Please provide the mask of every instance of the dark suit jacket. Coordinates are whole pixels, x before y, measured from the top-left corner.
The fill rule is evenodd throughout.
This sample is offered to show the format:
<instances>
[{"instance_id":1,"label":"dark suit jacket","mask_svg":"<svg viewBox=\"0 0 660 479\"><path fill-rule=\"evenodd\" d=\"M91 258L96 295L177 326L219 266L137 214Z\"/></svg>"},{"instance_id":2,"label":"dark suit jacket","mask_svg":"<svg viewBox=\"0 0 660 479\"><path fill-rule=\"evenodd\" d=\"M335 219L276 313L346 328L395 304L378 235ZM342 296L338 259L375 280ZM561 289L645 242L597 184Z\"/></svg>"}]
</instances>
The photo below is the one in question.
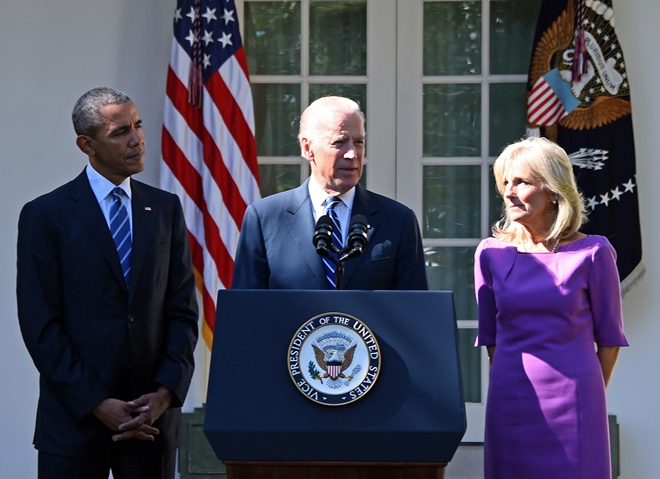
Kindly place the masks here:
<instances>
[{"instance_id":1,"label":"dark suit jacket","mask_svg":"<svg viewBox=\"0 0 660 479\"><path fill-rule=\"evenodd\" d=\"M131 179L133 225L130 288L126 287L115 246L102 212L84 171L77 178L57 189L26 204L20 214L17 251L17 294L19 322L25 343L40 374L40 393L35 434L35 448L48 453L74 457L80 455L85 447L101 437L107 442L108 429L89 412L107 396L130 401L163 385L173 392L173 405L155 424L162 432L156 439L165 448L177 447L181 408L193 374L193 352L198 336L198 314L188 238L180 202L176 196Z\"/></svg>"},{"instance_id":2,"label":"dark suit jacket","mask_svg":"<svg viewBox=\"0 0 660 479\"><path fill-rule=\"evenodd\" d=\"M259 200L247 208L242 227L235 262L232 289L328 289L322 259L316 252L312 239L315 229L315 224L308 189L308 180L298 188ZM368 244L362 255L344 263L343 289L364 290L423 290L428 289L420 231L413 210L393 200L366 190L358 185L351 215L364 215L370 227L368 234Z\"/></svg>"}]
</instances>

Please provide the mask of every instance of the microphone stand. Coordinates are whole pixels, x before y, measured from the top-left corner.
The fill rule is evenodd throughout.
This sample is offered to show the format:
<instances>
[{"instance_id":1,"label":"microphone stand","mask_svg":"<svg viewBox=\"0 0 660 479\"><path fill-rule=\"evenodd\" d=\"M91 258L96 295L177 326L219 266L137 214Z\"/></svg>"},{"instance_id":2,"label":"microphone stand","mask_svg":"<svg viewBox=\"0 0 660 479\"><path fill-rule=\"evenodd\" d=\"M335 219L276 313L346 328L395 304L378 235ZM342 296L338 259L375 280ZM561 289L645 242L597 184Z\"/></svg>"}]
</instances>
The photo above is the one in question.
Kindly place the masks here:
<instances>
[{"instance_id":1,"label":"microphone stand","mask_svg":"<svg viewBox=\"0 0 660 479\"><path fill-rule=\"evenodd\" d=\"M365 217L358 215L352 219L352 222L358 221L357 225L352 225L349 237L349 244L341 250L331 243L332 226L330 222L329 217L325 216L318 221L313 241L318 254L330 260L335 266L336 288L338 290L342 289L343 278L345 270L344 266L344 262L348 260L362 255L362 250L366 245L366 241L367 237L366 232L367 227ZM351 238L359 239L362 235L364 239L360 241L362 245L350 241ZM362 230L356 233L358 230L354 226L362 226ZM336 254L336 258L331 252ZM325 222L322 220L328 218Z\"/></svg>"},{"instance_id":2,"label":"microphone stand","mask_svg":"<svg viewBox=\"0 0 660 479\"><path fill-rule=\"evenodd\" d=\"M326 247L317 249L317 253L330 261L335 265L336 287L337 290L342 289L342 280L345 272L344 263L347 260L360 255L355 253L354 249L349 251L349 248L345 248L340 250L333 245L329 245ZM330 252L336 253L337 257L333 256Z\"/></svg>"},{"instance_id":3,"label":"microphone stand","mask_svg":"<svg viewBox=\"0 0 660 479\"><path fill-rule=\"evenodd\" d=\"M335 264L336 264L335 274L336 276L336 289L341 291L342 287L342 281L344 273L344 265L342 260L338 259Z\"/></svg>"},{"instance_id":4,"label":"microphone stand","mask_svg":"<svg viewBox=\"0 0 660 479\"><path fill-rule=\"evenodd\" d=\"M346 261L361 255L362 251L354 247L348 246L341 250L340 250L333 245L330 245L327 249L319 250L317 252L331 261L335 265L336 287L337 290L342 289L342 280L345 272L344 263ZM337 258L336 258L328 252L328 249L335 253L337 254ZM319 252L323 250L323 253Z\"/></svg>"}]
</instances>

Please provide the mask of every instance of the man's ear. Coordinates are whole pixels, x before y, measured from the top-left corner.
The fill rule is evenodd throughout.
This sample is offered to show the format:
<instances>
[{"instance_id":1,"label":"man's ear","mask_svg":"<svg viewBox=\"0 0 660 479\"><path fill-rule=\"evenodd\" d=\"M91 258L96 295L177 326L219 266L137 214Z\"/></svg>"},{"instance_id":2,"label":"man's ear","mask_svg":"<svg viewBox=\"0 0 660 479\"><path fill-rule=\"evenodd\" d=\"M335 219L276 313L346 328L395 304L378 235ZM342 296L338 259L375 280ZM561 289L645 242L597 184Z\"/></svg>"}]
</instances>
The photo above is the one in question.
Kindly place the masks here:
<instances>
[{"instance_id":1,"label":"man's ear","mask_svg":"<svg viewBox=\"0 0 660 479\"><path fill-rule=\"evenodd\" d=\"M91 141L90 137L83 135L79 135L76 139L76 143L79 149L88 156L92 156L95 152L93 147Z\"/></svg>"},{"instance_id":2,"label":"man's ear","mask_svg":"<svg viewBox=\"0 0 660 479\"><path fill-rule=\"evenodd\" d=\"M312 145L311 141L306 138L302 137L300 142L301 146L301 150L304 158L311 162L312 160L313 162L314 156L312 150Z\"/></svg>"}]
</instances>

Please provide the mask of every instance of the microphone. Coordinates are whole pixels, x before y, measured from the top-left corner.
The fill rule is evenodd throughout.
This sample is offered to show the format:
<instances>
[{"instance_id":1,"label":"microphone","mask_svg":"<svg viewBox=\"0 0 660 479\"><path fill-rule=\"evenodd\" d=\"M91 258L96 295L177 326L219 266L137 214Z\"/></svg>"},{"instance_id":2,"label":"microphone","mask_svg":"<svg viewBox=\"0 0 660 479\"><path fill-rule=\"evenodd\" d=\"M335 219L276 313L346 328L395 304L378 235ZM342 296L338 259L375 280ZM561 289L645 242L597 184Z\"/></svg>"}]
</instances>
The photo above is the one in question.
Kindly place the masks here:
<instances>
[{"instance_id":1,"label":"microphone","mask_svg":"<svg viewBox=\"0 0 660 479\"><path fill-rule=\"evenodd\" d=\"M327 215L323 215L318 219L313 238L313 243L318 254L324 256L328 256L328 249L332 249L332 239L333 223L331 218Z\"/></svg>"},{"instance_id":2,"label":"microphone","mask_svg":"<svg viewBox=\"0 0 660 479\"><path fill-rule=\"evenodd\" d=\"M350 224L346 249L348 252L339 260L343 261L360 256L367 244L368 238L367 233L368 227L366 218L362 215L357 215L352 217Z\"/></svg>"}]
</instances>

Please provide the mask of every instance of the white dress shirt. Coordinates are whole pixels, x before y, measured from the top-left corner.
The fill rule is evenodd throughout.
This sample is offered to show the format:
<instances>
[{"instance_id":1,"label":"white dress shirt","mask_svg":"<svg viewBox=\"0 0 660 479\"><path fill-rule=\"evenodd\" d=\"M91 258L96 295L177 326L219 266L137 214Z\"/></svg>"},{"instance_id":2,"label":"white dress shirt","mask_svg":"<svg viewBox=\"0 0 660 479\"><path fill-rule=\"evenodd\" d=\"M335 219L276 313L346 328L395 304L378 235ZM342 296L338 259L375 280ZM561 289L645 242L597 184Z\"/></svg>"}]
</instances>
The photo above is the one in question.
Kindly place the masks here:
<instances>
[{"instance_id":1,"label":"white dress shirt","mask_svg":"<svg viewBox=\"0 0 660 479\"><path fill-rule=\"evenodd\" d=\"M337 197L342 201L333 208L339 220L343 238L343 243L345 243L351 215L352 208L355 196L355 188L353 187L347 192ZM330 195L321 188L312 177L308 184L309 193L312 204L314 218L315 224L320 217L326 214L326 202Z\"/></svg>"},{"instance_id":2,"label":"white dress shirt","mask_svg":"<svg viewBox=\"0 0 660 479\"><path fill-rule=\"evenodd\" d=\"M112 190L117 186L121 187L126 194L121 196L121 200L128 213L129 225L132 233L132 219L131 196L130 177L126 178L121 184L115 185L95 170L90 163L86 168L86 173L93 192L100 206L107 224L110 228L110 207L114 200Z\"/></svg>"}]
</instances>

